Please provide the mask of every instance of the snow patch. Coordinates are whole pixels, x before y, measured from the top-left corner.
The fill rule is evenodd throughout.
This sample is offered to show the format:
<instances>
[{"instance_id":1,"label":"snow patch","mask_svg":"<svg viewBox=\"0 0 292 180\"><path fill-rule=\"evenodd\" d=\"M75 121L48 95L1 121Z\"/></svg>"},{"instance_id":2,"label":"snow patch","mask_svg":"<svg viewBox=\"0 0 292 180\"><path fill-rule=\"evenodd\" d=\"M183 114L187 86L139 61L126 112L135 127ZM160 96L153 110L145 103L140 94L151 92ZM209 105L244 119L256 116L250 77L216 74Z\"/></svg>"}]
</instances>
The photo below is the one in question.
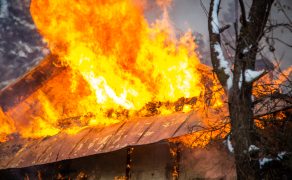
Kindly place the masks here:
<instances>
[{"instance_id":1,"label":"snow patch","mask_svg":"<svg viewBox=\"0 0 292 180\"><path fill-rule=\"evenodd\" d=\"M8 5L7 0L0 0L0 18L4 18L8 17Z\"/></svg>"},{"instance_id":2,"label":"snow patch","mask_svg":"<svg viewBox=\"0 0 292 180\"><path fill-rule=\"evenodd\" d=\"M215 43L214 45L215 53L216 51L218 55L217 57L219 60L219 68L224 70L225 74L229 76L227 80L227 88L230 89L231 89L232 85L233 77L233 75L229 66L229 63L228 62L224 57L222 49L219 43Z\"/></svg>"},{"instance_id":3,"label":"snow patch","mask_svg":"<svg viewBox=\"0 0 292 180\"><path fill-rule=\"evenodd\" d=\"M220 0L215 0L214 3L212 14L212 20L211 24L213 33L219 34L219 23L218 16L217 11L218 13L219 4Z\"/></svg>"},{"instance_id":4,"label":"snow patch","mask_svg":"<svg viewBox=\"0 0 292 180\"><path fill-rule=\"evenodd\" d=\"M229 76L227 80L226 85L228 90L232 88L233 75L229 66L229 65L228 61L224 58L223 52L219 43L216 43L212 46L214 46L215 52L219 53L218 54L217 58L219 59L219 68L224 70L225 74ZM220 29L219 28L219 23L218 14L217 14L219 6L220 0L214 0L214 3L212 12L211 16L212 16L211 26L212 28L212 32L216 34L219 34Z\"/></svg>"},{"instance_id":5,"label":"snow patch","mask_svg":"<svg viewBox=\"0 0 292 180\"><path fill-rule=\"evenodd\" d=\"M249 83L253 81L262 75L265 71L264 70L258 71L256 71L248 69L247 70L246 69L244 73L245 77L245 82ZM241 89L243 80L242 72L240 75L240 77L238 82L238 86L240 90Z\"/></svg>"},{"instance_id":6,"label":"snow patch","mask_svg":"<svg viewBox=\"0 0 292 180\"><path fill-rule=\"evenodd\" d=\"M247 82L251 82L253 81L262 75L265 71L263 70L259 71L255 71L250 69L246 69L244 75L245 73L245 81Z\"/></svg>"},{"instance_id":7,"label":"snow patch","mask_svg":"<svg viewBox=\"0 0 292 180\"><path fill-rule=\"evenodd\" d=\"M248 151L250 152L257 151L261 148L258 148L258 147L254 145L250 145Z\"/></svg>"},{"instance_id":8,"label":"snow patch","mask_svg":"<svg viewBox=\"0 0 292 180\"><path fill-rule=\"evenodd\" d=\"M272 161L275 159L269 158L263 158L259 160L260 168L262 168L262 166L263 166L267 163Z\"/></svg>"},{"instance_id":9,"label":"snow patch","mask_svg":"<svg viewBox=\"0 0 292 180\"><path fill-rule=\"evenodd\" d=\"M250 48L251 50L252 45L251 45L248 47L244 48L243 53L243 54L247 54L245 53L249 52Z\"/></svg>"},{"instance_id":10,"label":"snow patch","mask_svg":"<svg viewBox=\"0 0 292 180\"><path fill-rule=\"evenodd\" d=\"M247 48L245 48L243 51L244 55L245 54L250 50Z\"/></svg>"},{"instance_id":11,"label":"snow patch","mask_svg":"<svg viewBox=\"0 0 292 180\"><path fill-rule=\"evenodd\" d=\"M277 160L280 160L284 158L282 157L288 153L284 151L279 153L278 153L277 157L278 155Z\"/></svg>"},{"instance_id":12,"label":"snow patch","mask_svg":"<svg viewBox=\"0 0 292 180\"><path fill-rule=\"evenodd\" d=\"M232 154L234 151L234 149L231 143L230 138L230 134L227 138L227 145L228 149Z\"/></svg>"},{"instance_id":13,"label":"snow patch","mask_svg":"<svg viewBox=\"0 0 292 180\"><path fill-rule=\"evenodd\" d=\"M278 153L277 158L267 158L265 157L259 160L260 168L262 168L265 164L270 162L273 161L279 161L283 159L283 156L287 153L285 151L283 152Z\"/></svg>"},{"instance_id":14,"label":"snow patch","mask_svg":"<svg viewBox=\"0 0 292 180\"><path fill-rule=\"evenodd\" d=\"M242 74L241 72L240 77L238 82L238 86L240 90L241 88L243 79L242 81Z\"/></svg>"}]
</instances>

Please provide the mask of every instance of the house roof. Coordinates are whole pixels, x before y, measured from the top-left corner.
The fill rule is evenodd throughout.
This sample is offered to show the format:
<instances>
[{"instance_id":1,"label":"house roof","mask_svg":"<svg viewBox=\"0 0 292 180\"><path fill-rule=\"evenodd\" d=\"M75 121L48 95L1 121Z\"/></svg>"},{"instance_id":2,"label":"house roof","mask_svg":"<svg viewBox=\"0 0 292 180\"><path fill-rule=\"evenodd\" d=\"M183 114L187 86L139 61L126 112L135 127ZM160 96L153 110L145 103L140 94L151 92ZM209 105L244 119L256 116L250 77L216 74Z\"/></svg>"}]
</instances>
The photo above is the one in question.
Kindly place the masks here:
<instances>
[{"instance_id":1,"label":"house roof","mask_svg":"<svg viewBox=\"0 0 292 180\"><path fill-rule=\"evenodd\" d=\"M35 139L24 139L17 137L10 141L2 143L0 143L0 169L15 168L19 168L43 164L69 159L79 158L80 157L109 152L124 148L130 146L134 146L155 143L169 138L178 137L196 131L195 126L200 126L201 121L194 111L187 113L176 113L165 116L160 116L137 118L108 126L87 127L76 134L71 135L64 133L60 133L54 136Z\"/></svg>"}]
</instances>

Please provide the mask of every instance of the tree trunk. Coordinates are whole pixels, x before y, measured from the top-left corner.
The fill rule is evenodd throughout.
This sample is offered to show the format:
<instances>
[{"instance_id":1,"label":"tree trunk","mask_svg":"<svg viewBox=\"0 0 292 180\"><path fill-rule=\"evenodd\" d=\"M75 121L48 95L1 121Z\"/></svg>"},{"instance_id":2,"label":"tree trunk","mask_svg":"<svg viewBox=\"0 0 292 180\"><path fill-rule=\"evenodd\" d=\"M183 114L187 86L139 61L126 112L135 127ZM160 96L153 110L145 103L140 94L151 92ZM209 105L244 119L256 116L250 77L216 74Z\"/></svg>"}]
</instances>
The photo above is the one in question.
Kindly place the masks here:
<instances>
[{"instance_id":1,"label":"tree trunk","mask_svg":"<svg viewBox=\"0 0 292 180\"><path fill-rule=\"evenodd\" d=\"M231 137L233 142L235 159L236 165L237 177L239 180L244 179L260 179L259 167L259 163L257 157L252 157L249 151L249 147L254 141L254 132L255 132L253 124L253 116L251 96L251 85L242 90L242 94L235 91L230 92L229 97L229 110L230 114L232 131Z\"/></svg>"},{"instance_id":2,"label":"tree trunk","mask_svg":"<svg viewBox=\"0 0 292 180\"><path fill-rule=\"evenodd\" d=\"M214 70L228 97L229 110L231 121L231 133L234 151L237 175L238 179L260 179L260 171L258 159L258 154L255 152L249 152L249 147L254 144L256 138L253 119L253 110L251 97L252 95L252 84L260 77L261 73L255 71L255 63L260 41L264 34L264 30L274 0L253 0L250 8L248 17L247 18L243 0L238 0L241 8L241 26L239 35L236 34L236 45L233 65L230 65L230 61L225 60L220 38L224 28L220 27L220 22L218 18L218 14L220 9L220 4L221 0L212 0L210 4L208 23L210 45L211 59ZM253 75L252 80L246 80L246 73L251 71L259 73L259 76Z\"/></svg>"}]
</instances>

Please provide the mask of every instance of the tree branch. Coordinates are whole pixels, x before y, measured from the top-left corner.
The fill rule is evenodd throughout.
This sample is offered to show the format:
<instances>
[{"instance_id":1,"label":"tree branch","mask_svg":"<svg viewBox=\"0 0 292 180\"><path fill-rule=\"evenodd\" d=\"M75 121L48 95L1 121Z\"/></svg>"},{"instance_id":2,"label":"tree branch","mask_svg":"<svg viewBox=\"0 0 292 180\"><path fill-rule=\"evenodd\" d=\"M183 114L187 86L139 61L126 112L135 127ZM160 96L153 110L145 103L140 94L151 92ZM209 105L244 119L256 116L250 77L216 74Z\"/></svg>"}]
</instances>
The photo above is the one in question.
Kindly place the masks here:
<instances>
[{"instance_id":1,"label":"tree branch","mask_svg":"<svg viewBox=\"0 0 292 180\"><path fill-rule=\"evenodd\" d=\"M231 88L232 84L232 77L233 77L229 63L225 58L223 52L221 45L220 32L220 30L218 16L220 4L220 0L212 0L210 6L209 14L208 19L208 23L209 33L210 43L211 59L214 70L222 86L224 87L225 91L227 91Z\"/></svg>"},{"instance_id":2,"label":"tree branch","mask_svg":"<svg viewBox=\"0 0 292 180\"><path fill-rule=\"evenodd\" d=\"M288 29L291 33L292 31L292 24L284 23L278 23L276 24L272 24L268 26L266 26L265 33L269 33L270 32L276 28L282 28L280 27Z\"/></svg>"},{"instance_id":3,"label":"tree branch","mask_svg":"<svg viewBox=\"0 0 292 180\"><path fill-rule=\"evenodd\" d=\"M278 41L283 44L291 48L292 46L292 44L288 44L288 43L278 38L274 37L273 38L273 39Z\"/></svg>"},{"instance_id":4,"label":"tree branch","mask_svg":"<svg viewBox=\"0 0 292 180\"><path fill-rule=\"evenodd\" d=\"M242 0L239 0L239 2L241 10L241 17L243 26L246 26L247 24L246 17L245 8L244 4Z\"/></svg>"},{"instance_id":5,"label":"tree branch","mask_svg":"<svg viewBox=\"0 0 292 180\"><path fill-rule=\"evenodd\" d=\"M292 104L292 100L291 96L287 95L289 94L284 94L277 92L275 93L266 95L257 99L253 102L253 105L260 104L258 103L263 103L265 100L270 99L275 101L277 99L283 100L287 102L288 103Z\"/></svg>"},{"instance_id":6,"label":"tree branch","mask_svg":"<svg viewBox=\"0 0 292 180\"><path fill-rule=\"evenodd\" d=\"M280 1L276 2L278 3L280 7L282 12L283 12L284 16L286 17L290 24L292 24L292 20L291 20L286 12L283 7Z\"/></svg>"},{"instance_id":7,"label":"tree branch","mask_svg":"<svg viewBox=\"0 0 292 180\"><path fill-rule=\"evenodd\" d=\"M228 24L224 26L219 29L219 33L222 33L229 28L230 28L230 25Z\"/></svg>"},{"instance_id":8,"label":"tree branch","mask_svg":"<svg viewBox=\"0 0 292 180\"><path fill-rule=\"evenodd\" d=\"M241 74L244 74L246 70L255 70L255 64L256 56L258 52L259 48L259 42L264 34L264 30L270 11L271 5L272 7L273 0L253 0L253 2L249 12L249 21L246 25L241 27L240 32L237 43L234 63L233 80L233 85L239 84L238 88L237 90L237 86L234 86L236 92L240 90L240 81L245 82L244 78L246 77ZM253 83L249 83L245 88L251 88L252 84ZM245 11L243 6L241 6L242 13ZM238 2L243 3L241 0Z\"/></svg>"},{"instance_id":9,"label":"tree branch","mask_svg":"<svg viewBox=\"0 0 292 180\"><path fill-rule=\"evenodd\" d=\"M292 108L292 106L285 106L287 107L283 107L283 108L271 111L260 114L254 115L253 119L254 118L255 119L268 115L277 113L282 111L291 110Z\"/></svg>"}]
</instances>

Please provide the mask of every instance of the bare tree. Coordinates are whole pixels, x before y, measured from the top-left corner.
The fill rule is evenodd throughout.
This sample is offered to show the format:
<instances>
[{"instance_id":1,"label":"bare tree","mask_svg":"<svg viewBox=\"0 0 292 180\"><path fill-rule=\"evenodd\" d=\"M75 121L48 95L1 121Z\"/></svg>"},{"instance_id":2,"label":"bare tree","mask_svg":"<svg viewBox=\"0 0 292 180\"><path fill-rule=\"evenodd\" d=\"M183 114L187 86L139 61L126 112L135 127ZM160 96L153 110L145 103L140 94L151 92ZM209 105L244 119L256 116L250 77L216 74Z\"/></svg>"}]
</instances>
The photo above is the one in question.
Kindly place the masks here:
<instances>
[{"instance_id":1,"label":"bare tree","mask_svg":"<svg viewBox=\"0 0 292 180\"><path fill-rule=\"evenodd\" d=\"M259 43L263 36L272 5L274 0L253 0L247 16L243 0L239 0L239 3L241 15L240 20L241 25L235 25L236 40L234 48L235 52L232 65L225 59L221 42L221 34L226 28L219 25L218 15L220 7L220 0L211 0L208 18L208 22L210 45L211 59L215 74L216 74L228 97L229 112L231 121L231 135L233 143L237 175L238 179L259 179L260 175L260 171L257 155L249 151L250 147L253 147L255 140L255 131L253 117L253 110L252 93L253 83L266 73L266 71L255 71L255 63L257 54L260 50ZM237 27L241 27L239 33L237 33Z\"/></svg>"}]
</instances>

